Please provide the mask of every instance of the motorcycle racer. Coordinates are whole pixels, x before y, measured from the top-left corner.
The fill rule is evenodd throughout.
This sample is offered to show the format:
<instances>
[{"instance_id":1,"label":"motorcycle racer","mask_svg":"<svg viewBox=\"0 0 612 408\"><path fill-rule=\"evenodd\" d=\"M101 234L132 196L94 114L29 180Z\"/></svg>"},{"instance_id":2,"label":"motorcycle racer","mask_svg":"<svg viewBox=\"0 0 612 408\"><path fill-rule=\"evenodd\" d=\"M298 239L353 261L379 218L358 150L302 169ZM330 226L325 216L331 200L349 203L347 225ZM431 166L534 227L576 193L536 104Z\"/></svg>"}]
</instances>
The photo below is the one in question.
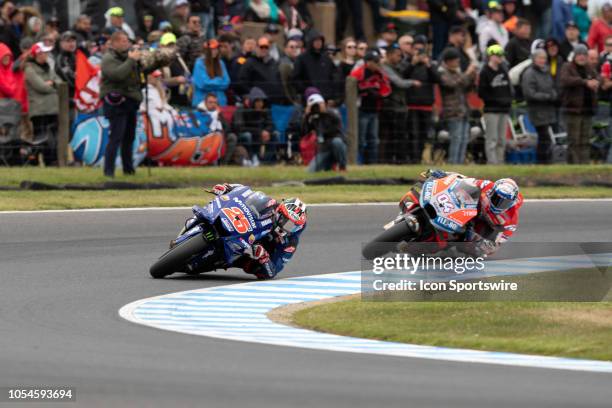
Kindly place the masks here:
<instances>
[{"instance_id":1,"label":"motorcycle racer","mask_svg":"<svg viewBox=\"0 0 612 408\"><path fill-rule=\"evenodd\" d=\"M270 213L273 220L273 225L270 233L251 244L251 253L246 253L232 263L231 267L237 267L243 269L246 273L254 275L259 279L272 279L280 272L296 251L301 233L305 230L307 222L307 212L306 205L297 198L284 199L279 202L261 193L261 198L266 214ZM223 196L235 189L249 187L239 184L232 184L225 183L215 185L209 192L219 197ZM195 217L187 220L184 229L181 234L197 221Z\"/></svg>"},{"instance_id":2,"label":"motorcycle racer","mask_svg":"<svg viewBox=\"0 0 612 408\"><path fill-rule=\"evenodd\" d=\"M480 213L473 221L463 237L459 237L461 241L473 243L468 250L477 256L489 255L498 250L500 246L508 240L517 229L519 220L519 211L523 203L523 197L516 182L510 178L505 178L494 181L482 179L469 178L461 174L435 169L430 169L420 175L424 178L442 178L454 174L471 182L481 190L478 208Z\"/></svg>"}]
</instances>

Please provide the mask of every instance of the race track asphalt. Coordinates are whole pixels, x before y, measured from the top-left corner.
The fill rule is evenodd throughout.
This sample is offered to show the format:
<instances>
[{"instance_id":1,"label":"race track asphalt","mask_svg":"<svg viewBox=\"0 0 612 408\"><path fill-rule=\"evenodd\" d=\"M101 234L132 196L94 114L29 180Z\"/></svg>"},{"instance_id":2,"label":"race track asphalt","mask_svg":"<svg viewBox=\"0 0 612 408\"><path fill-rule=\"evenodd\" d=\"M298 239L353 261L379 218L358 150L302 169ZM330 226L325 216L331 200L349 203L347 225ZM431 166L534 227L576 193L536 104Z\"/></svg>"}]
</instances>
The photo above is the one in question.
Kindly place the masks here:
<instances>
[{"instance_id":1,"label":"race track asphalt","mask_svg":"<svg viewBox=\"0 0 612 408\"><path fill-rule=\"evenodd\" d=\"M148 266L165 248L190 210L0 214L0 386L74 386L77 402L65 406L102 407L116 406L145 407L351 407L436 407L494 408L509 407L612 407L612 376L605 374L474 364L310 350L220 340L156 330L125 321L116 314L120 307L134 300L177 291L242 282L252 278L236 271L207 274L197 278L179 277L156 281L148 277ZM360 244L373 236L396 212L395 206L316 207L310 210L310 221L295 259L282 274L284 277L356 270L360 267ZM612 241L612 201L588 202L530 202L525 205L516 241Z\"/></svg>"}]
</instances>

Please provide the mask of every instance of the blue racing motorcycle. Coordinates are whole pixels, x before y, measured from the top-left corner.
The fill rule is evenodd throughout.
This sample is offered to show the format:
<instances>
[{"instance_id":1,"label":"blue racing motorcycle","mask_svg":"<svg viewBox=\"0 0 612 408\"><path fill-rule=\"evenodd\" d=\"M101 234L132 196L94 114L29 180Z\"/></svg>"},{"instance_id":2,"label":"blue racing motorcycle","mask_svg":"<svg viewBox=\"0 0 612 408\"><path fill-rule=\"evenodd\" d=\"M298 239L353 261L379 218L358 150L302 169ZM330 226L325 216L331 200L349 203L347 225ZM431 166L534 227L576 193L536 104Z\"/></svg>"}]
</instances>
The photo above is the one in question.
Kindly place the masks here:
<instances>
[{"instance_id":1,"label":"blue racing motorcycle","mask_svg":"<svg viewBox=\"0 0 612 408\"><path fill-rule=\"evenodd\" d=\"M273 199L259 191L254 191L244 185L229 192L213 199L206 207L194 206L192 209L194 217L187 220L178 237L172 241L171 248L156 261L150 268L150 273L153 278L162 278L176 272L195 274L221 269L227 269L238 259L252 250L252 245L263 237L270 233L273 227L273 208L270 204Z\"/></svg>"}]
</instances>

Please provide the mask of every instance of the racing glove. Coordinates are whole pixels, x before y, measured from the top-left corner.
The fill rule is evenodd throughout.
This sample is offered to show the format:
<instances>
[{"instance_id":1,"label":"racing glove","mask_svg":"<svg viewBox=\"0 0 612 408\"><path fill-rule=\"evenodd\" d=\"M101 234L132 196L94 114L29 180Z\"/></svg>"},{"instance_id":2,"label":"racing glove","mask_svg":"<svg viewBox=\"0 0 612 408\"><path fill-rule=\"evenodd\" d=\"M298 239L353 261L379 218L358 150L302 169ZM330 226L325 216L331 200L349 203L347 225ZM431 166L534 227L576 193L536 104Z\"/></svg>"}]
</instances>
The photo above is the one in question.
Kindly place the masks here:
<instances>
[{"instance_id":1,"label":"racing glove","mask_svg":"<svg viewBox=\"0 0 612 408\"><path fill-rule=\"evenodd\" d=\"M261 264L266 264L270 261L270 257L268 252L267 251L262 245L256 244L252 246L253 258L259 262Z\"/></svg>"},{"instance_id":2,"label":"racing glove","mask_svg":"<svg viewBox=\"0 0 612 408\"><path fill-rule=\"evenodd\" d=\"M224 184L218 184L213 187L211 191L214 194L218 196L225 194L230 191L232 189L231 185L227 183L222 183Z\"/></svg>"}]
</instances>

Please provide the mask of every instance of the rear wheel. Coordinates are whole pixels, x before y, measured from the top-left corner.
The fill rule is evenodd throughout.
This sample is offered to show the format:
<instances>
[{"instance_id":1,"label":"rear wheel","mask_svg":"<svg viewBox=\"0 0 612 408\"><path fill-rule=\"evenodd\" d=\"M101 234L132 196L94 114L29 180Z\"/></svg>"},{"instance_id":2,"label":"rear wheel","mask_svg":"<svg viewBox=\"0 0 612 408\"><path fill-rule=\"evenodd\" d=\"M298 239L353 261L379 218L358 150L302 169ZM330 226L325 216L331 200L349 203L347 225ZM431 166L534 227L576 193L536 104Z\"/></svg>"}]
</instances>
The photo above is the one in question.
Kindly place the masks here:
<instances>
[{"instance_id":1,"label":"rear wheel","mask_svg":"<svg viewBox=\"0 0 612 408\"><path fill-rule=\"evenodd\" d=\"M383 232L369 243L365 245L362 251L362 254L365 259L370 260L381 256L396 249L398 243L402 241L408 240L414 237L414 233L404 219Z\"/></svg>"},{"instance_id":2,"label":"rear wheel","mask_svg":"<svg viewBox=\"0 0 612 408\"><path fill-rule=\"evenodd\" d=\"M153 278L159 279L183 269L191 257L205 250L208 244L202 235L198 234L188 239L173 247L159 258L150 268L150 273Z\"/></svg>"}]
</instances>

